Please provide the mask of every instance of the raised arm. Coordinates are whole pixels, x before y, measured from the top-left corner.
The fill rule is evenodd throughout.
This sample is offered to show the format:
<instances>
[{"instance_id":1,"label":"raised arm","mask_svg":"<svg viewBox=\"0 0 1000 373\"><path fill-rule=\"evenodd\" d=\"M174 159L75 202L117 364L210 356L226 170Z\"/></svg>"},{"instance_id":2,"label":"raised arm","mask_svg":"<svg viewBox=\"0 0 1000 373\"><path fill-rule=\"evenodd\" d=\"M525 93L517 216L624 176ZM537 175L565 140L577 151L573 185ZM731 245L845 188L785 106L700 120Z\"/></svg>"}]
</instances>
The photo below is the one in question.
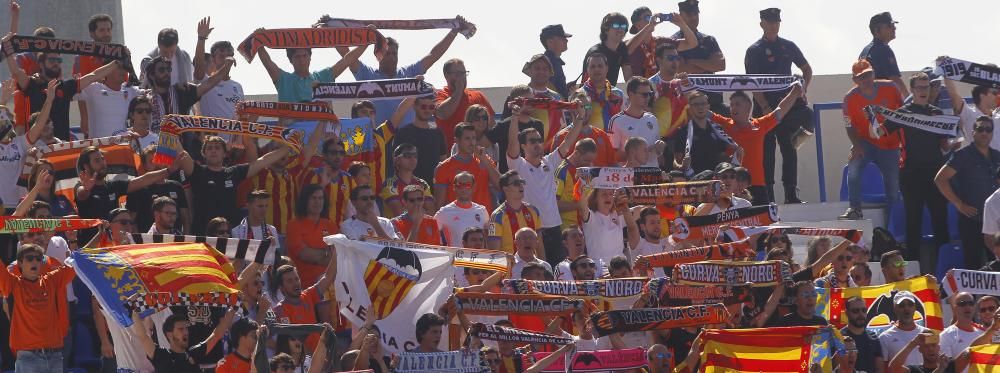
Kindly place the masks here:
<instances>
[{"instance_id":1,"label":"raised arm","mask_svg":"<svg viewBox=\"0 0 1000 373\"><path fill-rule=\"evenodd\" d=\"M231 68L235 63L235 58L231 57L227 57L223 65L216 72L203 82L197 85L197 97L201 97L225 79L228 78Z\"/></svg>"},{"instance_id":2,"label":"raised arm","mask_svg":"<svg viewBox=\"0 0 1000 373\"><path fill-rule=\"evenodd\" d=\"M671 13L672 17L670 22L678 26L684 37L684 38L678 41L677 51L681 51L689 50L698 46L698 41L695 33L686 23L678 13Z\"/></svg>"},{"instance_id":3,"label":"raised arm","mask_svg":"<svg viewBox=\"0 0 1000 373\"><path fill-rule=\"evenodd\" d=\"M616 190L616 203L620 209L626 224L627 237L630 249L635 249L638 245L641 239L640 232L635 215L631 211L628 207L628 193L623 189Z\"/></svg>"},{"instance_id":4,"label":"raised arm","mask_svg":"<svg viewBox=\"0 0 1000 373\"><path fill-rule=\"evenodd\" d=\"M518 138L519 125L518 120L522 107L519 105L511 103L512 114L509 118L508 135L508 141L507 148L505 151L508 159L516 159L521 156L520 145Z\"/></svg>"},{"instance_id":5,"label":"raised arm","mask_svg":"<svg viewBox=\"0 0 1000 373\"><path fill-rule=\"evenodd\" d=\"M205 17L200 20L197 27L197 34L198 38L193 59L194 70L193 71L193 76L196 81L200 81L205 77L207 68L205 60L205 44L209 35L214 29L210 25L210 17Z\"/></svg>"},{"instance_id":6,"label":"raised arm","mask_svg":"<svg viewBox=\"0 0 1000 373\"><path fill-rule=\"evenodd\" d=\"M11 75L15 80L19 88L23 89L27 88L30 79L28 75L18 65L17 67L16 58L11 57L6 59L8 69ZM6 41L11 37L15 35L14 33L8 33L3 39L2 41Z\"/></svg>"},{"instance_id":7,"label":"raised arm","mask_svg":"<svg viewBox=\"0 0 1000 373\"><path fill-rule=\"evenodd\" d=\"M579 139L579 136L583 129L588 124L582 123L579 125L574 124L567 133L563 141L558 145L557 150L561 158L565 159L571 154L571 150ZM574 123L579 121L574 118ZM578 114L574 111L574 115Z\"/></svg>"},{"instance_id":8,"label":"raised arm","mask_svg":"<svg viewBox=\"0 0 1000 373\"><path fill-rule=\"evenodd\" d=\"M254 160L249 163L249 169L247 173L247 179L254 176L263 170L280 161L288 154L290 150L286 145L276 150L271 151L263 156Z\"/></svg>"},{"instance_id":9,"label":"raised arm","mask_svg":"<svg viewBox=\"0 0 1000 373\"><path fill-rule=\"evenodd\" d=\"M53 177L50 175L48 170L42 169L36 177L35 185L31 189L17 206L12 216L17 217L24 217L27 213L42 188L52 187L50 186L53 181Z\"/></svg>"},{"instance_id":10,"label":"raised arm","mask_svg":"<svg viewBox=\"0 0 1000 373\"><path fill-rule=\"evenodd\" d=\"M234 321L236 310L235 308L231 308L226 313L217 326L213 330L209 337L203 342L206 346L206 351L210 351L219 343L229 330Z\"/></svg>"},{"instance_id":11,"label":"raised arm","mask_svg":"<svg viewBox=\"0 0 1000 373\"><path fill-rule=\"evenodd\" d=\"M588 205L588 201L591 195L595 193L595 189L589 188L584 187L585 192L582 194L577 206L580 219L580 221L584 223L589 221L590 215L590 210Z\"/></svg>"},{"instance_id":12,"label":"raised arm","mask_svg":"<svg viewBox=\"0 0 1000 373\"><path fill-rule=\"evenodd\" d=\"M131 193L140 190L167 179L169 175L175 172L183 166L183 158L189 157L186 152L182 152L173 162L168 168L162 169L157 171L149 172L129 181L128 188L128 193Z\"/></svg>"},{"instance_id":13,"label":"raised arm","mask_svg":"<svg viewBox=\"0 0 1000 373\"><path fill-rule=\"evenodd\" d=\"M307 166L310 161L316 153L318 148L327 137L326 129L330 127L330 122L318 122L313 131L308 142L302 152L301 157L304 166Z\"/></svg>"},{"instance_id":14,"label":"raised arm","mask_svg":"<svg viewBox=\"0 0 1000 373\"><path fill-rule=\"evenodd\" d=\"M18 31L19 21L20 7L19 3L15 0L10 0L10 10L11 14L10 21L10 33L17 33Z\"/></svg>"},{"instance_id":15,"label":"raised arm","mask_svg":"<svg viewBox=\"0 0 1000 373\"><path fill-rule=\"evenodd\" d=\"M927 334L921 333L912 339L898 352L891 359L888 365L887 373L907 373L909 371L905 365L908 357L912 351L923 343L924 339Z\"/></svg>"},{"instance_id":16,"label":"raised arm","mask_svg":"<svg viewBox=\"0 0 1000 373\"><path fill-rule=\"evenodd\" d=\"M318 291L323 292L332 284L336 277L337 271L337 259L336 250L334 246L330 249L331 251L330 259L324 274L324 276L319 279L316 284Z\"/></svg>"},{"instance_id":17,"label":"raised arm","mask_svg":"<svg viewBox=\"0 0 1000 373\"><path fill-rule=\"evenodd\" d=\"M655 17L650 19L646 26L639 30L636 36L626 41L626 45L628 53L631 54L641 45L647 41L652 37L652 33L655 29L656 25L660 22Z\"/></svg>"},{"instance_id":18,"label":"raised arm","mask_svg":"<svg viewBox=\"0 0 1000 373\"><path fill-rule=\"evenodd\" d=\"M752 325L757 328L764 327L773 314L776 310L785 291L785 283L778 283L775 288L761 313L756 316L752 321Z\"/></svg>"},{"instance_id":19,"label":"raised arm","mask_svg":"<svg viewBox=\"0 0 1000 373\"><path fill-rule=\"evenodd\" d=\"M419 61L422 71L426 72L439 60L450 47L461 29L465 24L463 21L460 26L451 30L430 50L428 54Z\"/></svg>"},{"instance_id":20,"label":"raised arm","mask_svg":"<svg viewBox=\"0 0 1000 373\"><path fill-rule=\"evenodd\" d=\"M953 110L954 115L961 115L962 112L966 103L963 98L959 93L955 84L953 80L947 79L943 79L943 83L948 95L952 102ZM937 58L937 62L939 63L944 60L948 56L942 56ZM971 134L966 134L966 136L971 136Z\"/></svg>"},{"instance_id":21,"label":"raised arm","mask_svg":"<svg viewBox=\"0 0 1000 373\"><path fill-rule=\"evenodd\" d=\"M784 98L779 102L778 107L774 108L772 112L774 113L775 117L775 121L780 122L783 117L801 95L803 88L801 84L794 84L792 88Z\"/></svg>"},{"instance_id":22,"label":"raised arm","mask_svg":"<svg viewBox=\"0 0 1000 373\"><path fill-rule=\"evenodd\" d=\"M813 277L821 277L822 270L850 247L851 243L850 241L845 239L836 246L826 252L814 263L809 266L813 273Z\"/></svg>"},{"instance_id":23,"label":"raised arm","mask_svg":"<svg viewBox=\"0 0 1000 373\"><path fill-rule=\"evenodd\" d=\"M350 67L358 63L360 57L368 47L368 45L363 45L356 47L346 54L332 66L332 74L335 79L338 76Z\"/></svg>"},{"instance_id":24,"label":"raised arm","mask_svg":"<svg viewBox=\"0 0 1000 373\"><path fill-rule=\"evenodd\" d=\"M80 91L84 88L95 82L102 81L110 74L117 71L117 72L121 73L121 68L122 64L120 60L116 60L110 62L107 64L80 78L78 85L78 91ZM76 94L78 92L72 92L72 94Z\"/></svg>"},{"instance_id":25,"label":"raised arm","mask_svg":"<svg viewBox=\"0 0 1000 373\"><path fill-rule=\"evenodd\" d=\"M554 352L536 362L525 370L524 369L524 373L535 373L542 372L546 368L557 361L574 348L575 348L575 344L569 344L563 346Z\"/></svg>"},{"instance_id":26,"label":"raised arm","mask_svg":"<svg viewBox=\"0 0 1000 373\"><path fill-rule=\"evenodd\" d=\"M259 59L264 66L273 84L277 84L281 75L282 70L274 63L266 48L259 48L257 53ZM264 28L259 28L254 32L260 31L264 31Z\"/></svg>"},{"instance_id":27,"label":"raised arm","mask_svg":"<svg viewBox=\"0 0 1000 373\"><path fill-rule=\"evenodd\" d=\"M142 319L137 311L133 311L132 316L133 323L131 326L133 333L139 341L139 344L149 360L152 360L155 354L156 346L150 336L149 331L146 327Z\"/></svg>"},{"instance_id":28,"label":"raised arm","mask_svg":"<svg viewBox=\"0 0 1000 373\"><path fill-rule=\"evenodd\" d=\"M34 124L28 130L25 138L28 144L34 144L40 137L42 132L49 121L51 112L56 95L56 90L61 83L61 81L57 79L49 80L46 90L46 98L41 110Z\"/></svg>"}]
</instances>

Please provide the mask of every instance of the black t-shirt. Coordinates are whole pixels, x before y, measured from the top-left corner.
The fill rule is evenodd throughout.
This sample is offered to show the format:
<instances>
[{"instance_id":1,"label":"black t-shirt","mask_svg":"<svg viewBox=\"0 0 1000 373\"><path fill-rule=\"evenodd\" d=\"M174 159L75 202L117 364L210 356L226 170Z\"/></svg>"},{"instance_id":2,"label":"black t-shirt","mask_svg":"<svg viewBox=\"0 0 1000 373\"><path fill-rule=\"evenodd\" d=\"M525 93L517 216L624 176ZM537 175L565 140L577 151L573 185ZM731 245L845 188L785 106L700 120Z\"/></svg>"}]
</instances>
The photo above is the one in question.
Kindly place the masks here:
<instances>
[{"instance_id":1,"label":"black t-shirt","mask_svg":"<svg viewBox=\"0 0 1000 373\"><path fill-rule=\"evenodd\" d=\"M188 204L184 192L183 188L179 182L172 180L168 180L161 184L155 184L151 186L128 194L126 208L134 213L136 218L137 230L140 232L145 232L149 230L153 222L152 202L157 198L163 196L169 197L177 203L177 208L187 208Z\"/></svg>"},{"instance_id":2,"label":"black t-shirt","mask_svg":"<svg viewBox=\"0 0 1000 373\"><path fill-rule=\"evenodd\" d=\"M936 369L923 367L922 365L907 365L906 367L910 373L932 373ZM944 371L946 373L955 373L954 362L949 362Z\"/></svg>"},{"instance_id":3,"label":"black t-shirt","mask_svg":"<svg viewBox=\"0 0 1000 373\"><path fill-rule=\"evenodd\" d=\"M197 93L198 85L189 82L187 83L178 83L173 86L176 98L177 98L177 112L172 112L173 105L169 103L170 97L169 93L160 94L163 103L167 103L166 108L167 114L177 114L186 115L190 114L191 108L198 102L200 98Z\"/></svg>"},{"instance_id":4,"label":"black t-shirt","mask_svg":"<svg viewBox=\"0 0 1000 373\"><path fill-rule=\"evenodd\" d=\"M242 219L240 207L236 205L237 186L248 176L249 164L240 164L234 166L226 167L220 171L209 170L207 166L199 165L195 167L190 179L195 208L192 225L192 231L197 235L203 235L208 221L219 216L225 217L229 222L230 226L235 226Z\"/></svg>"},{"instance_id":5,"label":"black t-shirt","mask_svg":"<svg viewBox=\"0 0 1000 373\"><path fill-rule=\"evenodd\" d=\"M695 175L696 174L706 170L713 170L717 164L722 161L728 147L728 144L711 128L711 121L709 121L709 126L703 129L696 125L693 126L693 139L691 149L691 167ZM673 134L674 150L675 153L684 153L686 148L687 136L687 128L677 131Z\"/></svg>"},{"instance_id":6,"label":"black t-shirt","mask_svg":"<svg viewBox=\"0 0 1000 373\"><path fill-rule=\"evenodd\" d=\"M877 336L874 332L866 330L859 334L855 334L850 331L848 327L841 328L842 335L846 337L851 337L855 343L858 351L857 360L854 368L859 371L876 372L875 361L876 358L884 358L880 344Z\"/></svg>"},{"instance_id":7,"label":"black t-shirt","mask_svg":"<svg viewBox=\"0 0 1000 373\"><path fill-rule=\"evenodd\" d=\"M744 327L748 327L755 317L762 312L767 302L774 290L774 287L757 287L752 289L753 298L751 304L744 305L743 317L741 321ZM795 290L794 286L786 286L784 295L780 301L777 310L769 318L768 323L777 321L783 315L794 311L794 306ZM807 281L813 281L814 277L811 269L807 267L792 274L792 282Z\"/></svg>"},{"instance_id":8,"label":"black t-shirt","mask_svg":"<svg viewBox=\"0 0 1000 373\"><path fill-rule=\"evenodd\" d=\"M826 319L820 316L812 315L808 318L802 318L796 311L791 313L787 314L776 320L772 319L766 325L770 327L782 327L805 326L824 326L829 324Z\"/></svg>"},{"instance_id":9,"label":"black t-shirt","mask_svg":"<svg viewBox=\"0 0 1000 373\"><path fill-rule=\"evenodd\" d=\"M677 366L681 364L686 358L698 333L691 333L683 328L675 328L670 331L670 335L666 342L668 349L672 350L674 359L674 365Z\"/></svg>"},{"instance_id":10,"label":"black t-shirt","mask_svg":"<svg viewBox=\"0 0 1000 373\"><path fill-rule=\"evenodd\" d=\"M991 261L981 268L978 270L982 271L999 272L1000 272L1000 260L993 260L995 261Z\"/></svg>"},{"instance_id":11,"label":"black t-shirt","mask_svg":"<svg viewBox=\"0 0 1000 373\"><path fill-rule=\"evenodd\" d=\"M808 64L803 54L794 42L778 37L772 42L762 37L747 49L744 62L746 74L768 74L791 75L791 67L793 63L800 68ZM764 92L763 95L771 108L776 107L783 97L787 95L788 89L770 92ZM759 106L755 104L755 109Z\"/></svg>"},{"instance_id":12,"label":"black t-shirt","mask_svg":"<svg viewBox=\"0 0 1000 373\"><path fill-rule=\"evenodd\" d=\"M930 132L886 120L884 124L889 132L901 130L902 146L902 169L916 167L938 170L945 161L944 154L940 151L940 141L949 136ZM932 105L919 105L910 102L897 110L902 113L911 113L931 116L942 115L943 111Z\"/></svg>"},{"instance_id":13,"label":"black t-shirt","mask_svg":"<svg viewBox=\"0 0 1000 373\"><path fill-rule=\"evenodd\" d=\"M70 141L70 124L69 119L70 103L75 95L80 92L79 81L76 79L65 79L56 89L56 97L53 102L52 108L50 112L50 118L53 122L54 136L65 141ZM21 90L30 99L30 109L31 113L40 112L45 101L46 97L47 80L42 79L37 73L31 77L27 86Z\"/></svg>"},{"instance_id":14,"label":"black t-shirt","mask_svg":"<svg viewBox=\"0 0 1000 373\"><path fill-rule=\"evenodd\" d=\"M172 313L186 316L190 323L188 329L189 337L189 341L206 341L225 315L225 309L217 307L199 306L174 306L170 308ZM200 346L202 348L198 354L190 354L197 364L212 364L216 363L224 357L223 344L220 340L211 351L205 351L203 344L199 344L196 348Z\"/></svg>"},{"instance_id":15,"label":"black t-shirt","mask_svg":"<svg viewBox=\"0 0 1000 373\"><path fill-rule=\"evenodd\" d=\"M187 353L175 353L168 349L157 347L151 360L153 366L156 373L201 373L201 370L195 361L200 357L204 357L205 353L205 344L201 343L188 349Z\"/></svg>"},{"instance_id":16,"label":"black t-shirt","mask_svg":"<svg viewBox=\"0 0 1000 373\"><path fill-rule=\"evenodd\" d=\"M418 154L417 164L414 174L418 177L424 180L434 180L434 172L437 166L441 161L441 156L447 156L449 149L446 148L446 144L443 133L440 128L433 126L430 128L420 128L412 124L405 127L398 129L393 142L392 150L387 150L387 153L391 154L399 144L408 143L416 146Z\"/></svg>"},{"instance_id":17,"label":"black t-shirt","mask_svg":"<svg viewBox=\"0 0 1000 373\"><path fill-rule=\"evenodd\" d=\"M592 47L586 52L582 71L587 72L587 64L586 57L595 52L599 52L605 56L607 60L607 79L613 86L617 85L621 67L624 66L630 66L630 60L626 43L621 42L616 50L609 49L604 43L598 43Z\"/></svg>"},{"instance_id":18,"label":"black t-shirt","mask_svg":"<svg viewBox=\"0 0 1000 373\"><path fill-rule=\"evenodd\" d=\"M508 134L510 123L513 117L509 117L496 122L496 126L486 132L486 136L489 141L498 145L499 152L501 155L497 161L498 165L498 171L502 174L508 171L507 160L505 155L507 150L508 142ZM518 131L524 130L530 128L536 129L540 135L545 136L542 122L530 117L528 122L518 122Z\"/></svg>"},{"instance_id":19,"label":"black t-shirt","mask_svg":"<svg viewBox=\"0 0 1000 373\"><path fill-rule=\"evenodd\" d=\"M109 220L109 212L114 209L119 207L119 198L127 194L129 181L121 176L119 178L113 179L106 177L103 185L96 183L89 193L88 198L84 199L76 198L76 202L78 209L78 213L81 218L92 218ZM88 242L96 235L97 229L95 228L80 230L78 240L82 243Z\"/></svg>"}]
</instances>

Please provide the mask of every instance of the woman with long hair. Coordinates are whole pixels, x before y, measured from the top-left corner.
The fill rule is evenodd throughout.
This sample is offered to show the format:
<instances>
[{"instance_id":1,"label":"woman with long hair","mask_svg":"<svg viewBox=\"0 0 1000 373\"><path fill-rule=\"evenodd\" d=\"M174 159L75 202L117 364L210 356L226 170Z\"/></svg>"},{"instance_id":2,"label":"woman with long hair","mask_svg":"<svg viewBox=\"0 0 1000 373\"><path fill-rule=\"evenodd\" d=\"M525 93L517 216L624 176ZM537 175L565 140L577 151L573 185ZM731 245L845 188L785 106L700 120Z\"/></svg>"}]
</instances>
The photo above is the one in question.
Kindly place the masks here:
<instances>
[{"instance_id":1,"label":"woman with long hair","mask_svg":"<svg viewBox=\"0 0 1000 373\"><path fill-rule=\"evenodd\" d=\"M466 112L464 121L473 125L477 140L477 145L484 148L487 155L493 160L497 160L500 154L496 145L487 138L486 133L489 129L490 119L490 114L486 107L478 104L474 104L469 107ZM454 144L451 150L452 155L457 154L457 144Z\"/></svg>"},{"instance_id":2,"label":"woman with long hair","mask_svg":"<svg viewBox=\"0 0 1000 373\"><path fill-rule=\"evenodd\" d=\"M629 242L637 242L639 233L636 221L628 206L628 197L625 193L609 189L589 189L578 205L580 219L582 223L586 244L590 256L599 262L599 275L607 273L607 266L613 257L624 255L625 246L622 231L627 229L629 237Z\"/></svg>"}]
</instances>

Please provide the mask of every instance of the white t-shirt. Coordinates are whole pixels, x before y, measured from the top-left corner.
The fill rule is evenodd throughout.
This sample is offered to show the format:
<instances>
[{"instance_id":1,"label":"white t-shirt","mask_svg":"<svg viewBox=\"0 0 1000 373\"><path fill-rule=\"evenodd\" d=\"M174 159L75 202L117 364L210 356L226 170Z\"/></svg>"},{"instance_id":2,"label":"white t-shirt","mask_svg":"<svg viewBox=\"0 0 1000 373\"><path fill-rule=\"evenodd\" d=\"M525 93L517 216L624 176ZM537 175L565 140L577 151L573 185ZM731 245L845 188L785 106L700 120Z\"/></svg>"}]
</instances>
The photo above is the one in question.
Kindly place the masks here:
<instances>
[{"instance_id":1,"label":"white t-shirt","mask_svg":"<svg viewBox=\"0 0 1000 373\"><path fill-rule=\"evenodd\" d=\"M651 242L644 238L640 239L634 250L631 250L630 260L634 266L635 260L639 255L646 256L659 253L671 251L675 250L675 247L669 237L663 237L657 243ZM662 267L654 268L654 275L657 277L665 277L666 275Z\"/></svg>"},{"instance_id":2,"label":"white t-shirt","mask_svg":"<svg viewBox=\"0 0 1000 373\"><path fill-rule=\"evenodd\" d=\"M202 114L204 116L229 119L234 119L235 111L235 104L244 99L244 93L241 84L231 79L222 81L202 96L199 102Z\"/></svg>"},{"instance_id":3,"label":"white t-shirt","mask_svg":"<svg viewBox=\"0 0 1000 373\"><path fill-rule=\"evenodd\" d=\"M718 204L713 204L713 206L708 213L709 215L718 213L723 211L727 211L741 208L750 207L752 206L752 203L748 200L739 197L733 196L731 198L731 206L725 210L721 209Z\"/></svg>"},{"instance_id":4,"label":"white t-shirt","mask_svg":"<svg viewBox=\"0 0 1000 373\"><path fill-rule=\"evenodd\" d=\"M983 216L982 233L988 235L992 235L1000 232L1000 190L997 190L986 199L983 208Z\"/></svg>"},{"instance_id":5,"label":"white t-shirt","mask_svg":"<svg viewBox=\"0 0 1000 373\"><path fill-rule=\"evenodd\" d=\"M626 142L632 137L637 137L645 139L647 143L647 149L651 154L645 166L652 167L658 167L657 155L655 151L655 144L659 137L659 125L656 117L649 112L645 112L638 118L632 116L623 111L613 116L610 120L610 134L612 145L616 150L624 151Z\"/></svg>"},{"instance_id":6,"label":"white t-shirt","mask_svg":"<svg viewBox=\"0 0 1000 373\"><path fill-rule=\"evenodd\" d=\"M368 223L357 219L352 214L352 217L340 223L341 233L353 240L358 240L363 236L376 236L375 228ZM385 232L392 239L400 240L402 239L400 235L396 230L390 219L378 216L377 219L379 224Z\"/></svg>"},{"instance_id":7,"label":"white t-shirt","mask_svg":"<svg viewBox=\"0 0 1000 373\"><path fill-rule=\"evenodd\" d=\"M475 227L485 228L490 216L485 207L479 204L470 201L468 207L461 207L454 201L442 207L435 213L434 218L437 222L439 228L443 231L447 246L458 247L462 247L462 237L465 231L470 228Z\"/></svg>"},{"instance_id":8,"label":"white t-shirt","mask_svg":"<svg viewBox=\"0 0 1000 373\"><path fill-rule=\"evenodd\" d=\"M124 86L119 90L114 90L100 82L96 82L84 88L80 94L80 100L87 103L87 111L89 131L89 138L107 137L127 127L128 109L130 101L139 95L138 89L132 86Z\"/></svg>"},{"instance_id":9,"label":"white t-shirt","mask_svg":"<svg viewBox=\"0 0 1000 373\"><path fill-rule=\"evenodd\" d=\"M28 150L31 146L27 142L25 135L21 135L15 137L11 142L6 144L0 143L0 187L0 198L6 208L16 208L22 196L27 193L24 187L17 186L17 181L21 173L23 163Z\"/></svg>"},{"instance_id":10,"label":"white t-shirt","mask_svg":"<svg viewBox=\"0 0 1000 373\"><path fill-rule=\"evenodd\" d=\"M960 329L957 325L953 324L944 329L940 335L940 345L942 353L949 357L954 358L960 355L964 350L970 346L973 341L984 333L984 330L974 326L972 331L967 331Z\"/></svg>"},{"instance_id":11,"label":"white t-shirt","mask_svg":"<svg viewBox=\"0 0 1000 373\"><path fill-rule=\"evenodd\" d=\"M155 371L150 361L146 356L138 337L130 328L125 328L118 324L103 308L101 311L107 320L107 326L113 342L115 357L119 371L132 371L140 373L152 373Z\"/></svg>"},{"instance_id":12,"label":"white t-shirt","mask_svg":"<svg viewBox=\"0 0 1000 373\"><path fill-rule=\"evenodd\" d=\"M596 261L601 260L601 272L607 272L607 268L603 267L615 256L624 255L624 249L623 230L626 224L622 215L612 211L611 215L604 215L596 211L590 210L589 219L583 223L583 230L585 238L588 255Z\"/></svg>"},{"instance_id":13,"label":"white t-shirt","mask_svg":"<svg viewBox=\"0 0 1000 373\"><path fill-rule=\"evenodd\" d=\"M964 136L963 147L972 144L973 136L973 129L976 119L984 114L972 103L965 103L960 114L960 122L963 138ZM990 144L991 148L1000 150L1000 136L994 136ZM994 124L998 120L1000 120L1000 110L996 110L990 115L994 120Z\"/></svg>"},{"instance_id":14,"label":"white t-shirt","mask_svg":"<svg viewBox=\"0 0 1000 373\"><path fill-rule=\"evenodd\" d=\"M527 265L531 263L537 263L543 265L551 274L552 269L550 264L536 257L529 261L525 261L521 259L519 255L515 254L514 259L515 262L512 268L511 273L511 279L522 279L521 273L522 269Z\"/></svg>"},{"instance_id":15,"label":"white t-shirt","mask_svg":"<svg viewBox=\"0 0 1000 373\"><path fill-rule=\"evenodd\" d=\"M914 329L910 331L904 331L894 326L882 332L878 337L883 356L890 360L921 332L928 329L917 324ZM920 365L924 362L922 356L917 349L913 349L905 361L903 365Z\"/></svg>"},{"instance_id":16,"label":"white t-shirt","mask_svg":"<svg viewBox=\"0 0 1000 373\"><path fill-rule=\"evenodd\" d=\"M518 172L520 177L526 181L525 187L524 200L539 209L542 228L558 227L563 223L558 208L556 192L555 171L563 159L557 148L556 150L543 157L538 167L532 165L522 157L513 159L506 155L509 169Z\"/></svg>"}]
</instances>

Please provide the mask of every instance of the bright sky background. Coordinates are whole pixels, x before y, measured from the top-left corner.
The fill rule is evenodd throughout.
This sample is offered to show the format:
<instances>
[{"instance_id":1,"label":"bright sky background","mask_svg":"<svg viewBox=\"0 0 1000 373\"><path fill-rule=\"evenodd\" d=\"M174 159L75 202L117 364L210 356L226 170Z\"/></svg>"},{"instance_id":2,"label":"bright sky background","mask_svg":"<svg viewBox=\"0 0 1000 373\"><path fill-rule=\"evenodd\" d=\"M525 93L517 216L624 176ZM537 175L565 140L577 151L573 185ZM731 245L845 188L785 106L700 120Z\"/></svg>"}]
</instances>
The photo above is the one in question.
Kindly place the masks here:
<instances>
[{"instance_id":1,"label":"bright sky background","mask_svg":"<svg viewBox=\"0 0 1000 373\"><path fill-rule=\"evenodd\" d=\"M186 0L159 1L123 0L125 42L136 55L144 55L156 46L156 33L163 27L173 27L179 30L181 47L193 54L198 20L204 16L212 16L213 31L209 41L228 40L236 45L257 27L274 28L307 27L323 14L353 19L396 19L451 18L459 13L478 26L478 33L469 41L460 35L445 55L428 73L427 80L439 88L444 85L440 63L450 58L461 57L470 73L469 87L508 86L528 81L519 70L528 57L543 50L537 36L544 25L560 23L572 34L568 50L563 56L567 76L572 79L581 72L583 52L598 41L600 21L607 12L617 11L628 17L636 7L653 3L648 1L620 0L602 2L557 0L539 1L512 0L496 2L443 0L439 1L365 1L269 0L218 1ZM890 44L894 50L901 70L916 70L931 64L936 56L943 54L976 62L1000 62L996 54L1000 39L996 26L1000 21L1000 13L982 7L990 2L980 0L918 1L723 0L702 0L700 31L716 37L728 61L727 72L742 73L745 49L761 36L758 11L770 7L781 7L783 23L780 35L797 43L817 74L846 74L852 62L871 38L867 25L871 15L888 10L898 22L897 39ZM400 41L400 64L418 61L446 34L446 30L388 30L383 33ZM250 65L237 55L238 62L232 74L248 94L271 94L275 91L262 65L257 61ZM334 50L314 50L312 62L313 70L334 64L340 56ZM271 52L279 66L290 71L291 67L282 51ZM672 0L652 9L654 13L676 11L676 2ZM672 24L664 23L657 28L656 35L669 35L677 30ZM361 60L375 67L376 61L369 51ZM347 71L339 80L354 80Z\"/></svg>"}]
</instances>

